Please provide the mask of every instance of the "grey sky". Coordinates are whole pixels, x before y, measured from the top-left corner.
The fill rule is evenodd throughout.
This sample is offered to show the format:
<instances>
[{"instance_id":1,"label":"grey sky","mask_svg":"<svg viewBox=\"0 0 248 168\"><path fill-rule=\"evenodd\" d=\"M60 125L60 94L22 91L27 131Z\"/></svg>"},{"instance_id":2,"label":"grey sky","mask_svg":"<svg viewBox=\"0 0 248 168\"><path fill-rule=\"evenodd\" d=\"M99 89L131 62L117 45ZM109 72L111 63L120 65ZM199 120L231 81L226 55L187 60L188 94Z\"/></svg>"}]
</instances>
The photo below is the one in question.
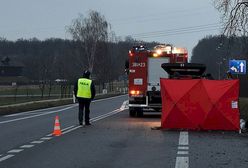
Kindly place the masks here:
<instances>
[{"instance_id":1,"label":"grey sky","mask_svg":"<svg viewBox=\"0 0 248 168\"><path fill-rule=\"evenodd\" d=\"M96 10L106 17L107 21L112 25L112 30L119 36L123 37L129 35L133 35L138 39L149 41L157 41L163 43L171 43L177 46L187 47L190 52L200 39L208 35L220 34L220 15L217 10L213 7L212 0L137 0L0 0L0 37L4 37L10 40L15 40L19 38L29 38L36 37L42 40L52 37L65 38L69 38L69 34L65 32L65 26L70 25L71 21L81 13L85 16L87 16L89 10Z\"/></svg>"}]
</instances>

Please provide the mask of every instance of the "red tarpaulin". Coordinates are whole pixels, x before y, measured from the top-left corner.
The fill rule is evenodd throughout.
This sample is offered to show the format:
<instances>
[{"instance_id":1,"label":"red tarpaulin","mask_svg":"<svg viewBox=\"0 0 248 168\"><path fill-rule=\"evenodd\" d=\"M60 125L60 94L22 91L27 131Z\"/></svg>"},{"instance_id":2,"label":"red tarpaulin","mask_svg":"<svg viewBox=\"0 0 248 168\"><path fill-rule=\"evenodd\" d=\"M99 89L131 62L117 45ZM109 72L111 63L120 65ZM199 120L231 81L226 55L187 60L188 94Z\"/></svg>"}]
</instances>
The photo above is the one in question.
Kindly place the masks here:
<instances>
[{"instance_id":1,"label":"red tarpaulin","mask_svg":"<svg viewBox=\"0 0 248 168\"><path fill-rule=\"evenodd\" d=\"M238 106L239 88L239 80L212 80L202 79L184 80L160 79L161 86L162 108L162 117L161 124L162 128L173 129L185 129L218 130L240 130L239 119L239 110Z\"/></svg>"}]
</instances>

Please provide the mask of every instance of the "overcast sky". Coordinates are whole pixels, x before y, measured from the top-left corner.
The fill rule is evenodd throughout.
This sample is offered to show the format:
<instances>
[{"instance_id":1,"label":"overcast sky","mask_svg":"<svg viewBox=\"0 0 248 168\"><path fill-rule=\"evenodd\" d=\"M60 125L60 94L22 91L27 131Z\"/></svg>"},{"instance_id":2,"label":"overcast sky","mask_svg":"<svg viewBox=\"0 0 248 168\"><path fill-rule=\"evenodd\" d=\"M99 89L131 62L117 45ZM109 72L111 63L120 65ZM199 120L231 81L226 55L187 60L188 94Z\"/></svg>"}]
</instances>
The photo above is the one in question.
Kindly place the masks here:
<instances>
[{"instance_id":1,"label":"overcast sky","mask_svg":"<svg viewBox=\"0 0 248 168\"><path fill-rule=\"evenodd\" d=\"M148 41L157 41L163 43L170 43L176 46L187 47L190 53L193 48L197 43L201 39L208 35L213 35L220 34L221 31L220 16L219 12L214 8L212 0L0 0L0 37L3 37L9 40L16 40L20 38L29 38L36 37L41 40L52 37L63 38L70 38L69 34L65 32L65 27L71 24L72 19L77 18L79 13L81 13L85 16L87 16L90 10L95 10L101 13L112 26L112 30L119 36L123 37L130 35L134 36L137 39Z\"/></svg>"}]
</instances>

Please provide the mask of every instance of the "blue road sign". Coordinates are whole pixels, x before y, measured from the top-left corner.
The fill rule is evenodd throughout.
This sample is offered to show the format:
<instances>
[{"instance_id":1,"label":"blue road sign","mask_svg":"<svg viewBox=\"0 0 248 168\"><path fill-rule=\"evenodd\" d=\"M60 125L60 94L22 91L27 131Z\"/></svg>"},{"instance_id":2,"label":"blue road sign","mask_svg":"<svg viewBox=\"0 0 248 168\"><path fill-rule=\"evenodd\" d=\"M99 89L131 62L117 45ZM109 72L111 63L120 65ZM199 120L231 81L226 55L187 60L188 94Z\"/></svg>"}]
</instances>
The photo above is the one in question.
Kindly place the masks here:
<instances>
[{"instance_id":1,"label":"blue road sign","mask_svg":"<svg viewBox=\"0 0 248 168\"><path fill-rule=\"evenodd\" d=\"M246 60L229 60L229 70L231 73L232 74L246 74Z\"/></svg>"}]
</instances>

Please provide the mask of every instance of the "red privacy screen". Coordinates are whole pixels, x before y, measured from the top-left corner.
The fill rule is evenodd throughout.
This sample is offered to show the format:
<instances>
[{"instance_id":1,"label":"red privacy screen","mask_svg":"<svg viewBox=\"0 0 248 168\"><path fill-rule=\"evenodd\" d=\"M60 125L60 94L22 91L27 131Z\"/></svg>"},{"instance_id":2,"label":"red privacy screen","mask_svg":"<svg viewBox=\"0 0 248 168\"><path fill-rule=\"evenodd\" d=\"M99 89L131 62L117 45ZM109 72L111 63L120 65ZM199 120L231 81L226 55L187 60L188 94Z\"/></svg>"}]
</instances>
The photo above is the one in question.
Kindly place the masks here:
<instances>
[{"instance_id":1,"label":"red privacy screen","mask_svg":"<svg viewBox=\"0 0 248 168\"><path fill-rule=\"evenodd\" d=\"M184 80L160 79L161 86L162 108L162 115L161 124L162 128L169 129L182 129L205 130L240 130L239 119L239 110L238 106L239 88L239 80L216 80L198 79Z\"/></svg>"}]
</instances>

